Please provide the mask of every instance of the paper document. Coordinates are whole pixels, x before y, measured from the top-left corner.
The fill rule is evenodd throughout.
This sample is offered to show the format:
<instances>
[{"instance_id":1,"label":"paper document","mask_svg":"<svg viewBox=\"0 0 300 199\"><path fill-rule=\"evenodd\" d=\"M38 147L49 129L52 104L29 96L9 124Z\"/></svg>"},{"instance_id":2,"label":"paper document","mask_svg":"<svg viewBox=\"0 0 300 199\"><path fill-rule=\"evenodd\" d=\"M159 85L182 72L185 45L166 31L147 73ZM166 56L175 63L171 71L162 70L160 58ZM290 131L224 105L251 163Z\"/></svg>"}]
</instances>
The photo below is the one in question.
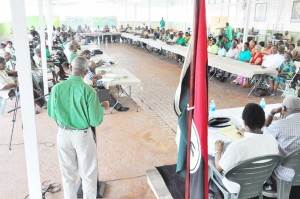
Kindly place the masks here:
<instances>
[{"instance_id":1,"label":"paper document","mask_svg":"<svg viewBox=\"0 0 300 199\"><path fill-rule=\"evenodd\" d=\"M103 80L104 78L119 79L123 79L128 77L124 75L113 74L110 73L102 75Z\"/></svg>"},{"instance_id":2,"label":"paper document","mask_svg":"<svg viewBox=\"0 0 300 199\"><path fill-rule=\"evenodd\" d=\"M226 127L219 130L221 134L222 134L228 138L232 141L234 141L242 138L242 136L238 134L237 135L237 130L235 126L233 124L232 126Z\"/></svg>"}]
</instances>

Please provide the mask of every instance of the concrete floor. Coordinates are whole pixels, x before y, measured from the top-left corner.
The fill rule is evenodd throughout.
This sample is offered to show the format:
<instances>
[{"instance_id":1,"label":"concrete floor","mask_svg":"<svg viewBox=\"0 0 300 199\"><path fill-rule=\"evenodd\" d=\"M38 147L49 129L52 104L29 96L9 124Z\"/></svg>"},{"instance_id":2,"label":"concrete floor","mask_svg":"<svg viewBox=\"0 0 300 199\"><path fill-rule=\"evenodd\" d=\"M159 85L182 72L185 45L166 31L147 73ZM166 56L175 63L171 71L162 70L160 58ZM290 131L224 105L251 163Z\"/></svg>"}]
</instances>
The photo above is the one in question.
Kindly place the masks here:
<instances>
[{"instance_id":1,"label":"concrete floor","mask_svg":"<svg viewBox=\"0 0 300 199\"><path fill-rule=\"evenodd\" d=\"M104 122L97 129L97 134L99 165L99 179L107 182L107 188L105 192L105 198L116 199L155 198L147 183L145 171L156 166L176 163L176 147L175 143L176 119L173 109L173 100L180 73L180 67L172 60L160 60L156 54L147 54L143 50L124 44L109 44L101 47L104 51L121 65L143 81L143 90L133 89L133 98L140 108L137 113L134 106L127 98L122 98L123 106L130 106L130 111L123 113L116 112L112 114L106 113ZM13 141L12 151L8 150L12 114L6 114L0 121L1 130L0 137L0 156L1 160L0 169L0 198L13 199L22 199L28 194L26 168L20 115L19 111ZM36 115L37 131L41 178L41 182L48 181L52 183L61 183L61 178L59 170L56 146L55 147L57 126L47 115L46 110L41 110L40 114ZM239 88L229 83L220 83L213 80L209 82L209 100L214 99L218 108L225 108L243 106L249 102L259 103L260 98L246 96L250 89ZM45 198L59 199L63 198L62 192L49 195ZM266 103L277 103L281 101L281 97L267 98ZM14 107L14 100L8 102L7 111Z\"/></svg>"}]
</instances>

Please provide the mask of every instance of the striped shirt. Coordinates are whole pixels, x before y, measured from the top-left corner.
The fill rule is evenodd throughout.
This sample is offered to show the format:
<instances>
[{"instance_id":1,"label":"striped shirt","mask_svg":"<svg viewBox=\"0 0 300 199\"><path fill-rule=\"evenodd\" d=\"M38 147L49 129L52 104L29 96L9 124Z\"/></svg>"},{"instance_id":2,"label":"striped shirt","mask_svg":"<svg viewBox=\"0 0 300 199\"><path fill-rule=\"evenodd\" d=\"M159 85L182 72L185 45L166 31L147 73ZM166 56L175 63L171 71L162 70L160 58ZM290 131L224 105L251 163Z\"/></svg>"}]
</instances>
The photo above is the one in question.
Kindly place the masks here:
<instances>
[{"instance_id":1,"label":"striped shirt","mask_svg":"<svg viewBox=\"0 0 300 199\"><path fill-rule=\"evenodd\" d=\"M300 118L300 113L294 113L281 120L275 121L268 127L264 131L275 137L275 138L278 142L280 149L281 156L282 155L286 155L291 152L300 148L300 122L299 124ZM280 166L278 166L274 171L277 177L283 180L287 181L291 181L295 173L292 169L290 169Z\"/></svg>"}]
</instances>

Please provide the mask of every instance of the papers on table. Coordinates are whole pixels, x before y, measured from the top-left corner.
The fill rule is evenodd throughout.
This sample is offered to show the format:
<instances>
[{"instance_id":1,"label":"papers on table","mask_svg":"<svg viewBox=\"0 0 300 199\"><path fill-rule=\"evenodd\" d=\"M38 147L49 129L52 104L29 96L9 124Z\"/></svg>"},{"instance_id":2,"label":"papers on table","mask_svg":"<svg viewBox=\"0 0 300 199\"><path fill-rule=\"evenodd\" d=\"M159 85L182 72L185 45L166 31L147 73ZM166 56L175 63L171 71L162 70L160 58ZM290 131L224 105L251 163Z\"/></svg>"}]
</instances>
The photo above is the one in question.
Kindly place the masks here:
<instances>
[{"instance_id":1,"label":"papers on table","mask_svg":"<svg viewBox=\"0 0 300 199\"><path fill-rule=\"evenodd\" d=\"M237 135L237 131L236 126L232 125L231 126L223 128L219 130L221 134L222 134L228 138L232 141L234 141L242 138L242 136L238 134Z\"/></svg>"}]
</instances>

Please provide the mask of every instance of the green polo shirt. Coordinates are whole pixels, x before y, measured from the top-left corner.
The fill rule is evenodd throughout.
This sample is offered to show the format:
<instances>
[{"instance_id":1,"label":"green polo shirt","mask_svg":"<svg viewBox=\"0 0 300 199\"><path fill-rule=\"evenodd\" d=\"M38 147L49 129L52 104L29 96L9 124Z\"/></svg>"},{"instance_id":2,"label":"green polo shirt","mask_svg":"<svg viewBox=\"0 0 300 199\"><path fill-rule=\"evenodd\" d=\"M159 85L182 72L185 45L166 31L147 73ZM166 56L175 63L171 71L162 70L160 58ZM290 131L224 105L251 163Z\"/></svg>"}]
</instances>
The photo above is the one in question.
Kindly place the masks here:
<instances>
[{"instance_id":1,"label":"green polo shirt","mask_svg":"<svg viewBox=\"0 0 300 199\"><path fill-rule=\"evenodd\" d=\"M70 76L68 80L55 85L52 89L47 105L47 109L49 117L56 121L60 126L67 126L71 128L78 129L83 129L87 128L91 126L98 126L102 122L103 118L104 110L100 104L98 96L95 90L90 86L83 82L83 79L79 76Z\"/></svg>"},{"instance_id":2,"label":"green polo shirt","mask_svg":"<svg viewBox=\"0 0 300 199\"><path fill-rule=\"evenodd\" d=\"M181 46L186 46L186 42L184 38L182 37L180 38L178 38L175 43L178 44L183 45Z\"/></svg>"}]
</instances>

